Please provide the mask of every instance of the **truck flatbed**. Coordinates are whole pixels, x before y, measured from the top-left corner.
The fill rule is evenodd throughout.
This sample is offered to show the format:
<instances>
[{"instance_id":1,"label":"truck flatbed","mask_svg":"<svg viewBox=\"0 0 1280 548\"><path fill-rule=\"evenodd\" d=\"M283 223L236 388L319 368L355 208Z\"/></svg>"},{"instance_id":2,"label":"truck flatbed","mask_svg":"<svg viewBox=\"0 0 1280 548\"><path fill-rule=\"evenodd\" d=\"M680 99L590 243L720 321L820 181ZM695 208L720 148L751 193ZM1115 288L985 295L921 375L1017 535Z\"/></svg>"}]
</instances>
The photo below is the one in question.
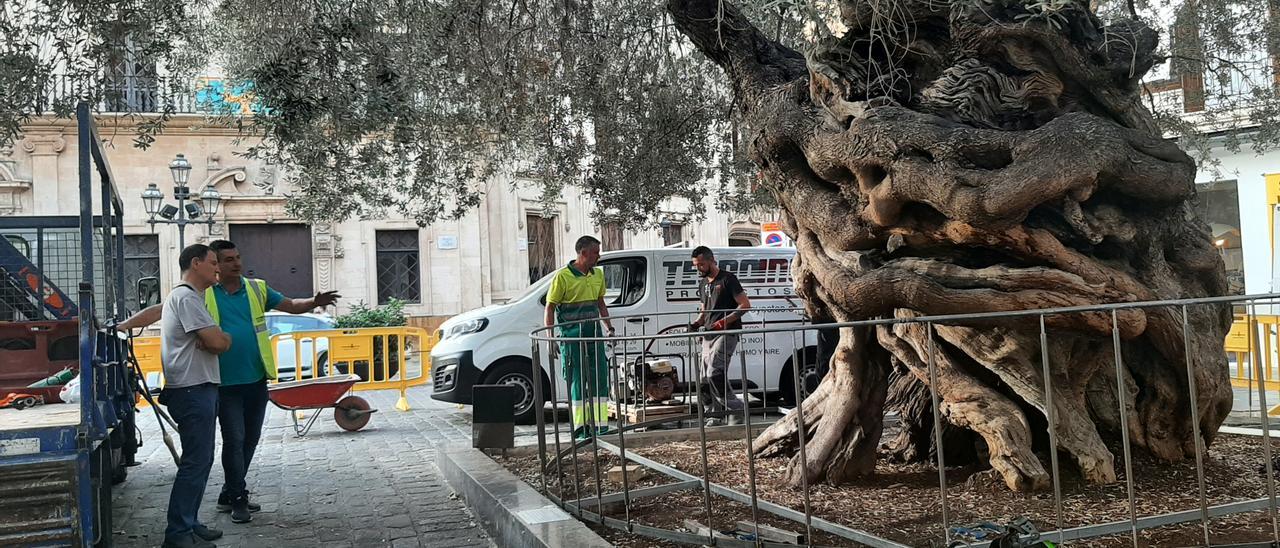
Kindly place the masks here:
<instances>
[{"instance_id":1,"label":"truck flatbed","mask_svg":"<svg viewBox=\"0 0 1280 548\"><path fill-rule=\"evenodd\" d=\"M22 410L10 409L0 409L0 431L6 432L13 431L78 425L80 421L80 408L78 404L57 403L36 406L32 408Z\"/></svg>"}]
</instances>

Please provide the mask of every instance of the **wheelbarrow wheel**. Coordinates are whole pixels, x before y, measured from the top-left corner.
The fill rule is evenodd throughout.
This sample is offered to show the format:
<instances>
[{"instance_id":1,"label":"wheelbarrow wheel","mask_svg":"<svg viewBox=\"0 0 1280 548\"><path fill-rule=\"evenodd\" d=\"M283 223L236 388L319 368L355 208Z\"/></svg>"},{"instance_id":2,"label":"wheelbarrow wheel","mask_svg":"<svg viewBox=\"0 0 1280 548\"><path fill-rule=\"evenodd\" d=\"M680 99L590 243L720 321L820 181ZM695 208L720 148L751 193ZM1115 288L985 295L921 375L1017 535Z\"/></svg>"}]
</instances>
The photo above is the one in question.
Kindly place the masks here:
<instances>
[{"instance_id":1,"label":"wheelbarrow wheel","mask_svg":"<svg viewBox=\"0 0 1280 548\"><path fill-rule=\"evenodd\" d=\"M348 396L337 402L334 412L335 422L343 429L349 431L358 431L369 423L371 412L371 408L369 404L364 398L357 396Z\"/></svg>"}]
</instances>

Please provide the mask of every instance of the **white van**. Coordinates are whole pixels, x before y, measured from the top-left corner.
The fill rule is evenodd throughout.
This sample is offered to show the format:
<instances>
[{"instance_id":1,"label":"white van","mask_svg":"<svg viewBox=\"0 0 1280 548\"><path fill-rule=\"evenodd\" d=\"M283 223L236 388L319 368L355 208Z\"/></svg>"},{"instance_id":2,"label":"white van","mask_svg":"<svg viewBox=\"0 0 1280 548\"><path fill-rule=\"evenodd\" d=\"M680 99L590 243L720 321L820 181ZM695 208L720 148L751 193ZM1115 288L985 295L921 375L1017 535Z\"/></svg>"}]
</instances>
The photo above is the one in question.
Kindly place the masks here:
<instances>
[{"instance_id":1,"label":"white van","mask_svg":"<svg viewBox=\"0 0 1280 548\"><path fill-rule=\"evenodd\" d=\"M511 384L519 387L515 409L518 423L534 421L530 332L542 326L546 295L553 273L532 284L523 294L506 304L489 306L455 316L440 326L440 342L431 350L433 399L470 405L473 384ZM619 335L649 335L679 329L695 319L699 304L700 277L693 266L689 247L605 252L598 261L606 276L606 298L611 316L634 316L612 322ZM752 311L743 318L744 329L806 323L801 309L803 302L795 295L790 266L795 251L791 248L753 247L728 247L712 249L721 268L736 274L750 298L753 309L771 308L777 311ZM780 394L789 401L793 401L791 365L797 344L803 344L802 373L810 374L816 359L816 333L805 334L786 332L744 336L737 349L745 355L750 391ZM640 358L667 358L681 370L679 382L687 382L688 338L615 345L610 352L615 364ZM568 400L562 375L547 372L548 361L544 355L541 380L544 398L551 399L550 379L556 379L558 400ZM736 358L728 376L737 387L741 377L740 360Z\"/></svg>"}]
</instances>

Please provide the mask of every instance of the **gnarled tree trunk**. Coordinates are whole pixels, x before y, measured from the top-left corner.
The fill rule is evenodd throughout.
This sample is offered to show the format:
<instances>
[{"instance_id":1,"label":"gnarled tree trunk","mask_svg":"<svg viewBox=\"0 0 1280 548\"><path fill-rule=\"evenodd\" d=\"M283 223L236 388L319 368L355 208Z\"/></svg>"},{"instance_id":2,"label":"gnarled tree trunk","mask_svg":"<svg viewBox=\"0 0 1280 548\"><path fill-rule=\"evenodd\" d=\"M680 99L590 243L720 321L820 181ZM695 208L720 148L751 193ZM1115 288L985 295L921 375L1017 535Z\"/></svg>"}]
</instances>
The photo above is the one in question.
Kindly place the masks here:
<instances>
[{"instance_id":1,"label":"gnarled tree trunk","mask_svg":"<svg viewBox=\"0 0 1280 548\"><path fill-rule=\"evenodd\" d=\"M718 0L668 0L668 8L680 30L728 74L751 133L751 155L780 200L785 229L797 243L796 283L813 316L843 320L1000 311L1225 294L1225 268L1193 206L1195 163L1174 144L1163 139L1140 99L1138 81L1151 66L1157 34L1136 20L1104 27L1083 2L1050 13L1017 1L841 0L837 5L847 33L822 40L803 56L763 36L732 4ZM1106 442L1118 437L1122 411L1134 445L1170 461L1194 455L1185 367L1194 369L1202 435L1210 442L1232 405L1222 344L1231 319L1227 308L1193 307L1190 312L1190 363L1184 360L1181 311L1161 308L1118 312L1126 408L1118 409L1110 312L1048 316L1051 343L1042 350L1036 318L928 326L911 323L843 330L830 375L805 403L808 462L798 461L795 413L766 430L755 444L760 455L792 457L791 481L845 481L873 472L884 412L898 409L904 428L885 448L892 457L919 461L932 455L933 418L929 389L929 357L932 352L949 456L973 458L978 438L992 467L1012 490L1043 488L1051 480L1036 451L1044 448L1045 402L1040 352L1049 352L1059 445L1091 482L1114 482L1117 466Z\"/></svg>"}]
</instances>

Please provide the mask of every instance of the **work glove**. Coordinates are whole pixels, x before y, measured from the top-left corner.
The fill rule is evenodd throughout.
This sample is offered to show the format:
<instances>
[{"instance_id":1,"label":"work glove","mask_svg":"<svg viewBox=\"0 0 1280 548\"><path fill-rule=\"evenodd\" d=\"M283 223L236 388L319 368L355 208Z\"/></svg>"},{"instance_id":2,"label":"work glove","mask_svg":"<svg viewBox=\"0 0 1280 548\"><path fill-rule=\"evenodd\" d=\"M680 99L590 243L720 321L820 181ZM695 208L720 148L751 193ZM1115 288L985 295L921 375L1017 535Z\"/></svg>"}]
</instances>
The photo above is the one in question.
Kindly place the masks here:
<instances>
[{"instance_id":1,"label":"work glove","mask_svg":"<svg viewBox=\"0 0 1280 548\"><path fill-rule=\"evenodd\" d=\"M711 331L717 331L724 330L726 325L725 320L721 319L713 323L710 328Z\"/></svg>"}]
</instances>

